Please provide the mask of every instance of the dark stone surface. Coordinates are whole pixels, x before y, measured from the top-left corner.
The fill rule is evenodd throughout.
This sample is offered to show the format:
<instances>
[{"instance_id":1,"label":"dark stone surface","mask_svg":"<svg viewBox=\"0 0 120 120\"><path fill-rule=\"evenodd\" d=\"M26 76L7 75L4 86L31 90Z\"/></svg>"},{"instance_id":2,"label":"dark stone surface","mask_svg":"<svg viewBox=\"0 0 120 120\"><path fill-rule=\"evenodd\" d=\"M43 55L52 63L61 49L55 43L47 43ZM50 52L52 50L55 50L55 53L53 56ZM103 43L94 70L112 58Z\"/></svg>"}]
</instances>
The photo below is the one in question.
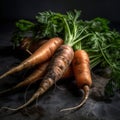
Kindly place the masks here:
<instances>
[{"instance_id":1,"label":"dark stone surface","mask_svg":"<svg viewBox=\"0 0 120 120\"><path fill-rule=\"evenodd\" d=\"M76 94L76 91L71 80L70 80L65 83L63 81L54 86L47 92L33 103L25 109L14 113L12 112L13 111L0 109L0 120L120 120L120 94L118 93L117 93L107 101L100 100L98 101L94 99L90 96L86 103L83 107L78 110L74 111L62 112L58 112L63 108L70 107L75 105L80 102L82 95L83 94ZM12 48L10 40L12 33L14 29L12 24L1 25L0 36L0 74L4 73L6 71L16 65L20 63L24 58L21 56L24 54L19 51L14 51ZM34 83L34 85L23 89L7 94L4 96L0 96L0 107L6 106L14 108L21 105L26 101L24 100L28 100L35 91L36 90L38 85ZM23 71L21 72L7 77L1 80L0 81L0 90L2 90L10 87L16 84L25 78L25 73L29 71ZM97 80L105 80L107 79L101 77L97 75Z\"/></svg>"}]
</instances>

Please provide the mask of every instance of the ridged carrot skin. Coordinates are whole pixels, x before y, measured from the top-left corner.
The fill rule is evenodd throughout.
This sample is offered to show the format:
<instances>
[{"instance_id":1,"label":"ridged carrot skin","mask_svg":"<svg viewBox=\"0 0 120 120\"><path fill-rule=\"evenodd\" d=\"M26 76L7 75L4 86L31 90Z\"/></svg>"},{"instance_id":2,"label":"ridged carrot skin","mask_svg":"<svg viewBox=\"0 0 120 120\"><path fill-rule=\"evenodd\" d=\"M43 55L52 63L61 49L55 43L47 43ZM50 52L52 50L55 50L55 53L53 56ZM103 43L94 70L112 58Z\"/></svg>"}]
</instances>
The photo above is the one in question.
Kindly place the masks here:
<instances>
[{"instance_id":1,"label":"ridged carrot skin","mask_svg":"<svg viewBox=\"0 0 120 120\"><path fill-rule=\"evenodd\" d=\"M0 76L0 79L2 79L2 78L14 73L18 72L26 68L29 68L41 63L42 63L50 59L51 58L58 47L63 44L63 40L61 38L57 37L56 37L54 38L53 38L49 40L38 49L28 58L25 60L19 65L15 67L14 67L7 72Z\"/></svg>"},{"instance_id":2,"label":"ridged carrot skin","mask_svg":"<svg viewBox=\"0 0 120 120\"><path fill-rule=\"evenodd\" d=\"M70 46L66 45L61 45L56 51L50 62L50 65L49 63L48 68L44 77L38 89L33 95L26 103L19 107L14 109L14 108L3 107L10 110L19 110L25 107L35 100L36 99L41 95L45 93L49 88L55 84L55 82L57 82L63 75L65 71L71 63L74 56L74 52L73 50Z\"/></svg>"}]
</instances>

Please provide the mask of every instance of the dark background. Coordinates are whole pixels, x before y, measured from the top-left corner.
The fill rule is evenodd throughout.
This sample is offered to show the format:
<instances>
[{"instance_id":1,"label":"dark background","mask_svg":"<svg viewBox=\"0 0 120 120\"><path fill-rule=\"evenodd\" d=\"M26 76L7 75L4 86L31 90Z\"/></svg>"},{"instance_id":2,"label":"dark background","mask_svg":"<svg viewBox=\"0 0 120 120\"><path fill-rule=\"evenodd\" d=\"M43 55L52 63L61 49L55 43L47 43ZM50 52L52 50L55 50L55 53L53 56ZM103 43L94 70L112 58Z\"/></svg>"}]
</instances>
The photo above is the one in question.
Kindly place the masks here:
<instances>
[{"instance_id":1,"label":"dark background","mask_svg":"<svg viewBox=\"0 0 120 120\"><path fill-rule=\"evenodd\" d=\"M107 19L111 21L113 29L114 28L115 28L120 31L119 25L120 23L120 14L119 16L120 8L120 0L0 0L0 25L1 29L0 32L2 32L2 30L6 30L6 26L14 27L15 26L15 22L20 19L27 19L33 21L35 20L35 17L39 11L40 12L50 10L55 12L59 12L64 13L67 11L73 10L75 9L80 10L82 11L81 18L89 20L94 18L97 17L102 17Z\"/></svg>"},{"instance_id":2,"label":"dark background","mask_svg":"<svg viewBox=\"0 0 120 120\"><path fill-rule=\"evenodd\" d=\"M82 10L82 15L81 17L85 19L91 19L95 17L104 17L114 22L120 22L120 14L119 16L120 8L120 1L118 0L1 0L0 3L0 19L3 21L12 21L23 18L28 19L34 19L34 16L40 11L50 10L64 13L65 12L69 10L78 9L78 10Z\"/></svg>"},{"instance_id":3,"label":"dark background","mask_svg":"<svg viewBox=\"0 0 120 120\"><path fill-rule=\"evenodd\" d=\"M16 52L12 49L10 40L12 36L12 34L14 30L15 22L20 19L24 19L33 20L35 19L35 16L38 12L50 10L52 11L64 13L67 11L77 9L77 10L81 10L82 12L81 18L89 20L94 18L97 17L101 17L109 19L111 22L113 27L119 30L120 30L120 14L119 16L120 8L120 0L0 0L0 74L4 73L6 71L16 65L22 61L19 56L17 50ZM120 120L120 94L116 92L115 96L112 97L110 101L106 102L102 101L97 101L93 99L89 98L85 105L80 109L77 111L71 113L67 112L59 112L60 109L68 107L73 106L77 103L78 103L81 97L80 96L76 97L63 85L57 87L65 89L63 90L59 89L55 86L44 95L37 100L38 104L40 108L40 112L36 112L33 108L35 107L35 103L30 106L30 111L32 108L32 112L28 113L20 112L13 114L9 114L8 115L9 111L2 111L0 108L0 119L3 120L49 120L104 120ZM3 106L8 106L14 108L21 105L25 102L25 97L24 97L26 89L25 90L14 93L16 94L12 94L5 97L0 97L0 107ZM16 84L24 78L22 73L15 75L11 76L10 76L0 81L0 90L7 88ZM27 92L27 94L26 98L28 99L31 95L31 93L35 93L33 88L32 90Z\"/></svg>"}]
</instances>

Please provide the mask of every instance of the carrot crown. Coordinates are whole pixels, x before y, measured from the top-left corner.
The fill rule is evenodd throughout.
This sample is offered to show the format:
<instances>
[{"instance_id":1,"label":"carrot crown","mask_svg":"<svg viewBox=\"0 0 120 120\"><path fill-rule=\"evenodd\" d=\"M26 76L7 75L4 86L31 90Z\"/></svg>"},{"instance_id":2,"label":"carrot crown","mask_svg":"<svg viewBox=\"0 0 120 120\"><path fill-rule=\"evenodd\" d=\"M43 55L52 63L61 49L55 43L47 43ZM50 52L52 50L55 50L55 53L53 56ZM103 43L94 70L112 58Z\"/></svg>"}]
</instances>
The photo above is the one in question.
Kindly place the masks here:
<instances>
[{"instance_id":1,"label":"carrot crown","mask_svg":"<svg viewBox=\"0 0 120 120\"><path fill-rule=\"evenodd\" d=\"M64 43L71 46L72 47L76 45L80 46L79 47L79 50L81 46L80 41L90 35L91 34L85 34L84 36L82 35L86 28L83 28L80 23L79 16L80 18L80 13L82 12L75 10L73 11L75 12L67 12L67 17L64 17L63 19L65 26L64 42Z\"/></svg>"}]
</instances>

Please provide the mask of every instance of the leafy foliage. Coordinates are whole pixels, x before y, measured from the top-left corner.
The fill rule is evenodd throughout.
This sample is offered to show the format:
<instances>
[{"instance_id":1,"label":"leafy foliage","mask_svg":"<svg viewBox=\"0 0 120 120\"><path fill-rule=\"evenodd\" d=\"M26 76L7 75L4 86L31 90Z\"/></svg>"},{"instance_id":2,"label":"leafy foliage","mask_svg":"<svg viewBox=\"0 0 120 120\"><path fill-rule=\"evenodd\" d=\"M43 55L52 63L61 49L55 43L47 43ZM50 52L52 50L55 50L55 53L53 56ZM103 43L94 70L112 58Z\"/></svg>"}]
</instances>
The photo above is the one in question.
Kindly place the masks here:
<instances>
[{"instance_id":1,"label":"leafy foliage","mask_svg":"<svg viewBox=\"0 0 120 120\"><path fill-rule=\"evenodd\" d=\"M27 20L22 19L16 22L16 29L13 34L11 41L13 42L14 47L19 46L21 41L22 41L23 38L27 36L31 36L31 33L32 35L34 30L32 29L36 26L35 25L34 23Z\"/></svg>"},{"instance_id":2,"label":"leafy foliage","mask_svg":"<svg viewBox=\"0 0 120 120\"><path fill-rule=\"evenodd\" d=\"M63 19L62 21L63 15L65 18L65 15L62 14L49 11L45 11L47 12L39 12L37 16L36 17L37 22L40 27L39 28L39 29L36 33L35 38L42 38L47 36L49 38L53 37L58 36L60 35L61 37L63 30L64 26Z\"/></svg>"}]
</instances>

